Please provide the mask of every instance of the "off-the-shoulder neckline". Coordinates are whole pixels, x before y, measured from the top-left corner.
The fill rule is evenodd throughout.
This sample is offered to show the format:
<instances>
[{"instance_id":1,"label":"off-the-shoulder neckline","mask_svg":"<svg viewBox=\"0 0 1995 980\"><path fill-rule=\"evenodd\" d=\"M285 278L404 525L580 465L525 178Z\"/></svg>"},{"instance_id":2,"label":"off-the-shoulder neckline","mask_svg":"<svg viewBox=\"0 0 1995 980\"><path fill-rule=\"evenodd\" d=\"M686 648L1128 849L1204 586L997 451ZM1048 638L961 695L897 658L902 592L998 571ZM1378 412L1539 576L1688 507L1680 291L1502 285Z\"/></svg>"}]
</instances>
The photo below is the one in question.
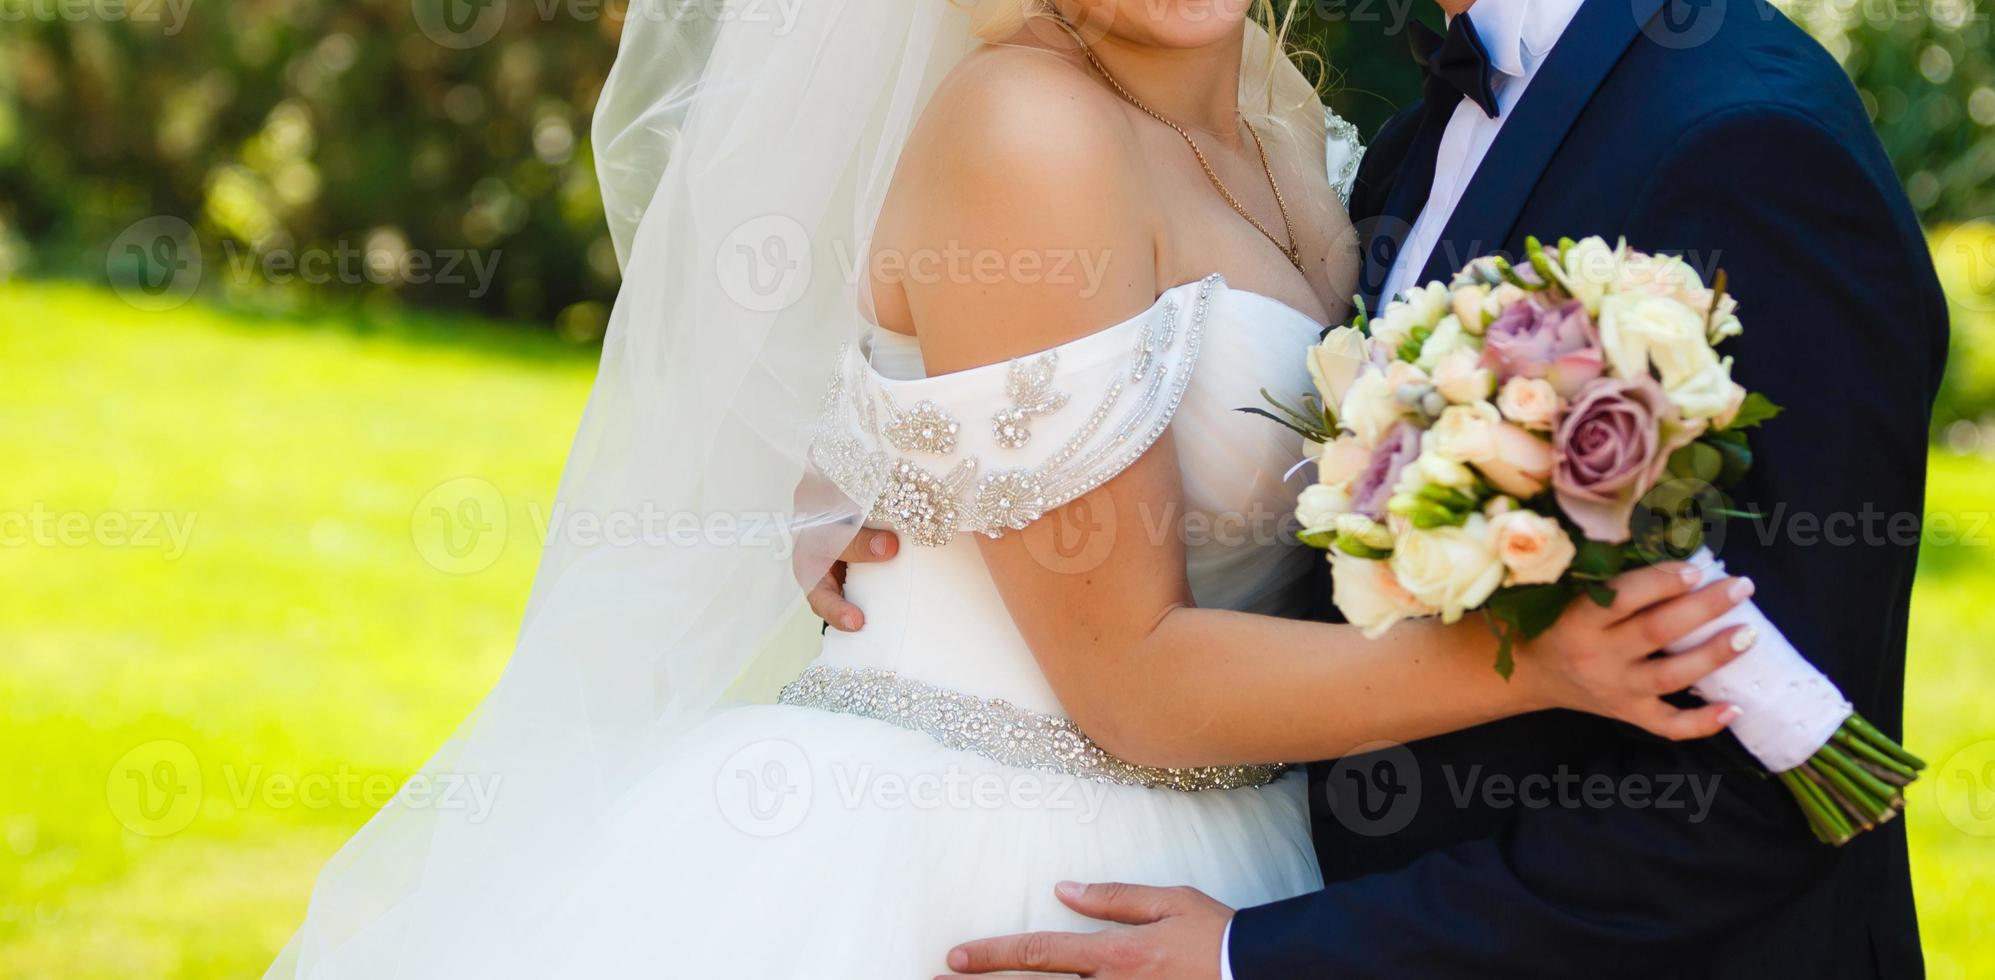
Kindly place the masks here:
<instances>
[{"instance_id":1,"label":"off-the-shoulder neckline","mask_svg":"<svg viewBox=\"0 0 1995 980\"><path fill-rule=\"evenodd\" d=\"M1211 283L1215 299L1222 296L1242 296L1271 307L1307 325L1312 339L1322 330L1322 323L1288 303L1263 293L1230 287L1220 274L1177 285L1163 291L1149 307L1127 319L1054 347L1019 355L1006 361L921 378L899 379L884 375L875 368L863 344L856 349L862 369L874 384L900 391L917 390L923 386L962 377L971 373L1004 368L1012 360L1027 360L1042 356L1052 350L1061 350L1063 364L1075 360L1073 355L1096 349L1119 355L1126 352L1125 344L1104 345L1120 334L1137 327L1167 303ZM874 332L888 332L875 326Z\"/></svg>"}]
</instances>

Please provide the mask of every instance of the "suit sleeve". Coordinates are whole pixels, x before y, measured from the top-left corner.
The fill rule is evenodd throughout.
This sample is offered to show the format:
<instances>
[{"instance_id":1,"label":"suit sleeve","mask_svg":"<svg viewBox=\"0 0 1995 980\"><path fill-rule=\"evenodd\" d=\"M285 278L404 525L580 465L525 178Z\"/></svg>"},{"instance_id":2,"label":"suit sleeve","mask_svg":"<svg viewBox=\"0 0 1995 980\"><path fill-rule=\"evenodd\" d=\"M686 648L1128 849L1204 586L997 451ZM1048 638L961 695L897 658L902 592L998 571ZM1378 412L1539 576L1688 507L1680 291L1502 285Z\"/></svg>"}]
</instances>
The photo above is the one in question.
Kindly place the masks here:
<instances>
[{"instance_id":1,"label":"suit sleeve","mask_svg":"<svg viewBox=\"0 0 1995 980\"><path fill-rule=\"evenodd\" d=\"M1747 333L1727 344L1740 382L1785 406L1787 413L1755 433L1756 464L1738 502L1768 517L1730 522L1722 553L1734 572L1755 577L1761 609L1874 721L1895 731L1900 713L1906 611L1915 558L1929 412L1944 349L1944 309L1916 223L1879 161L1866 161L1857 139L1776 107L1758 106L1713 117L1688 131L1659 163L1626 224L1629 243L1645 251L1681 251L1695 264L1727 270ZM1569 755L1618 784L1686 777L1714 787L1707 811L1624 805L1562 805L1516 810L1495 835L1425 854L1397 870L1334 883L1319 892L1238 913L1231 937L1232 968L1238 980L1308 977L1541 978L1621 976L1647 957L1691 957L1814 887L1853 849L1894 843L1862 838L1840 851L1816 843L1784 789L1753 766L1730 736L1675 745L1602 720L1599 738ZM1434 791L1425 805L1454 805Z\"/></svg>"}]
</instances>

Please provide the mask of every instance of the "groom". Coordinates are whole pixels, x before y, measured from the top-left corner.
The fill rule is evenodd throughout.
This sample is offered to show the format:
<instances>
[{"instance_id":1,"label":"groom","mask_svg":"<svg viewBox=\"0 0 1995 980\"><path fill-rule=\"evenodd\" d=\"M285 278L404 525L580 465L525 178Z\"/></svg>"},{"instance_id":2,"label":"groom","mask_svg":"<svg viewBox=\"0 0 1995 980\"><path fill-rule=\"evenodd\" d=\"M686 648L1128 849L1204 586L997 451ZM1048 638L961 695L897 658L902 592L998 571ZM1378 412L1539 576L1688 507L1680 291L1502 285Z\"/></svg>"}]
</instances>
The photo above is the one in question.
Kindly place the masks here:
<instances>
[{"instance_id":1,"label":"groom","mask_svg":"<svg viewBox=\"0 0 1995 980\"><path fill-rule=\"evenodd\" d=\"M1735 571L1762 583L1756 602L1870 719L1895 737L1900 727L1908 601L1915 563L1929 413L1946 353L1945 307L1921 232L1850 82L1826 52L1761 0L1445 0L1448 33L1415 37L1426 95L1385 125L1365 158L1350 208L1366 239L1369 301L1449 274L1478 254L1521 252L1525 235L1624 238L1637 249L1682 253L1708 280L1723 267L1749 329L1730 345L1742 383L1788 408L1756 438L1757 462L1737 497L1758 519L1735 519L1721 553ZM1236 912L1193 890L1062 884L1061 898L1081 913L1136 927L1088 935L1043 934L972 942L949 954L959 974L1019 970L1115 978L1288 978L1915 977L1923 973L1901 820L1836 849L1814 842L1795 804L1728 736L1676 745L1592 716L1553 711L1313 767L1314 830L1326 888L1285 902Z\"/></svg>"}]
</instances>

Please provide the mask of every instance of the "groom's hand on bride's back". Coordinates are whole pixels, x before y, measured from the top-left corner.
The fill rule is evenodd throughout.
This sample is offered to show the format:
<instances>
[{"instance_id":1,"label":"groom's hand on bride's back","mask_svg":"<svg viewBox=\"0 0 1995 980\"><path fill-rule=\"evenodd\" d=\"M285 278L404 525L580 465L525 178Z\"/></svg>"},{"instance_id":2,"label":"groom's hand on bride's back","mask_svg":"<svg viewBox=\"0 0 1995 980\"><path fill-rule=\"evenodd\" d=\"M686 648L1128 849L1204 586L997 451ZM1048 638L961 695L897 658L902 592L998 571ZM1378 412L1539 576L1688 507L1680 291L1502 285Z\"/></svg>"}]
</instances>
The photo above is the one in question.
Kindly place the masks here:
<instances>
[{"instance_id":1,"label":"groom's hand on bride's back","mask_svg":"<svg viewBox=\"0 0 1995 980\"><path fill-rule=\"evenodd\" d=\"M839 557L808 591L807 601L814 614L831 627L847 632L856 632L864 626L864 612L845 598L844 585L848 565L887 561L897 555L899 548L897 536L891 531L861 528L858 533L844 548Z\"/></svg>"}]
</instances>

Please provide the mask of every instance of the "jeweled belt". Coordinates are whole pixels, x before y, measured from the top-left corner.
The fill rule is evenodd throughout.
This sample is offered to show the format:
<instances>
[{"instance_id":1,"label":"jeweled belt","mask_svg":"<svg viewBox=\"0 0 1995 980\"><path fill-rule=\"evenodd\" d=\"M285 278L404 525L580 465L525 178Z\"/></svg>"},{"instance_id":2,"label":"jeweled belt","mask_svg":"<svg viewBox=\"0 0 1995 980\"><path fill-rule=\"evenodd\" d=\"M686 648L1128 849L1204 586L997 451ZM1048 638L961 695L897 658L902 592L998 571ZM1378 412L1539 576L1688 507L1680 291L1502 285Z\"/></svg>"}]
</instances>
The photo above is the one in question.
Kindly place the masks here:
<instances>
[{"instance_id":1,"label":"jeweled belt","mask_svg":"<svg viewBox=\"0 0 1995 980\"><path fill-rule=\"evenodd\" d=\"M1166 768L1136 765L1117 759L1086 736L1072 720L1025 710L1002 699L982 698L943 689L884 670L812 666L780 692L778 703L865 717L929 735L945 747L977 753L1005 765L1123 785L1191 791L1253 787L1269 784L1286 772L1287 766L1277 764Z\"/></svg>"}]
</instances>

